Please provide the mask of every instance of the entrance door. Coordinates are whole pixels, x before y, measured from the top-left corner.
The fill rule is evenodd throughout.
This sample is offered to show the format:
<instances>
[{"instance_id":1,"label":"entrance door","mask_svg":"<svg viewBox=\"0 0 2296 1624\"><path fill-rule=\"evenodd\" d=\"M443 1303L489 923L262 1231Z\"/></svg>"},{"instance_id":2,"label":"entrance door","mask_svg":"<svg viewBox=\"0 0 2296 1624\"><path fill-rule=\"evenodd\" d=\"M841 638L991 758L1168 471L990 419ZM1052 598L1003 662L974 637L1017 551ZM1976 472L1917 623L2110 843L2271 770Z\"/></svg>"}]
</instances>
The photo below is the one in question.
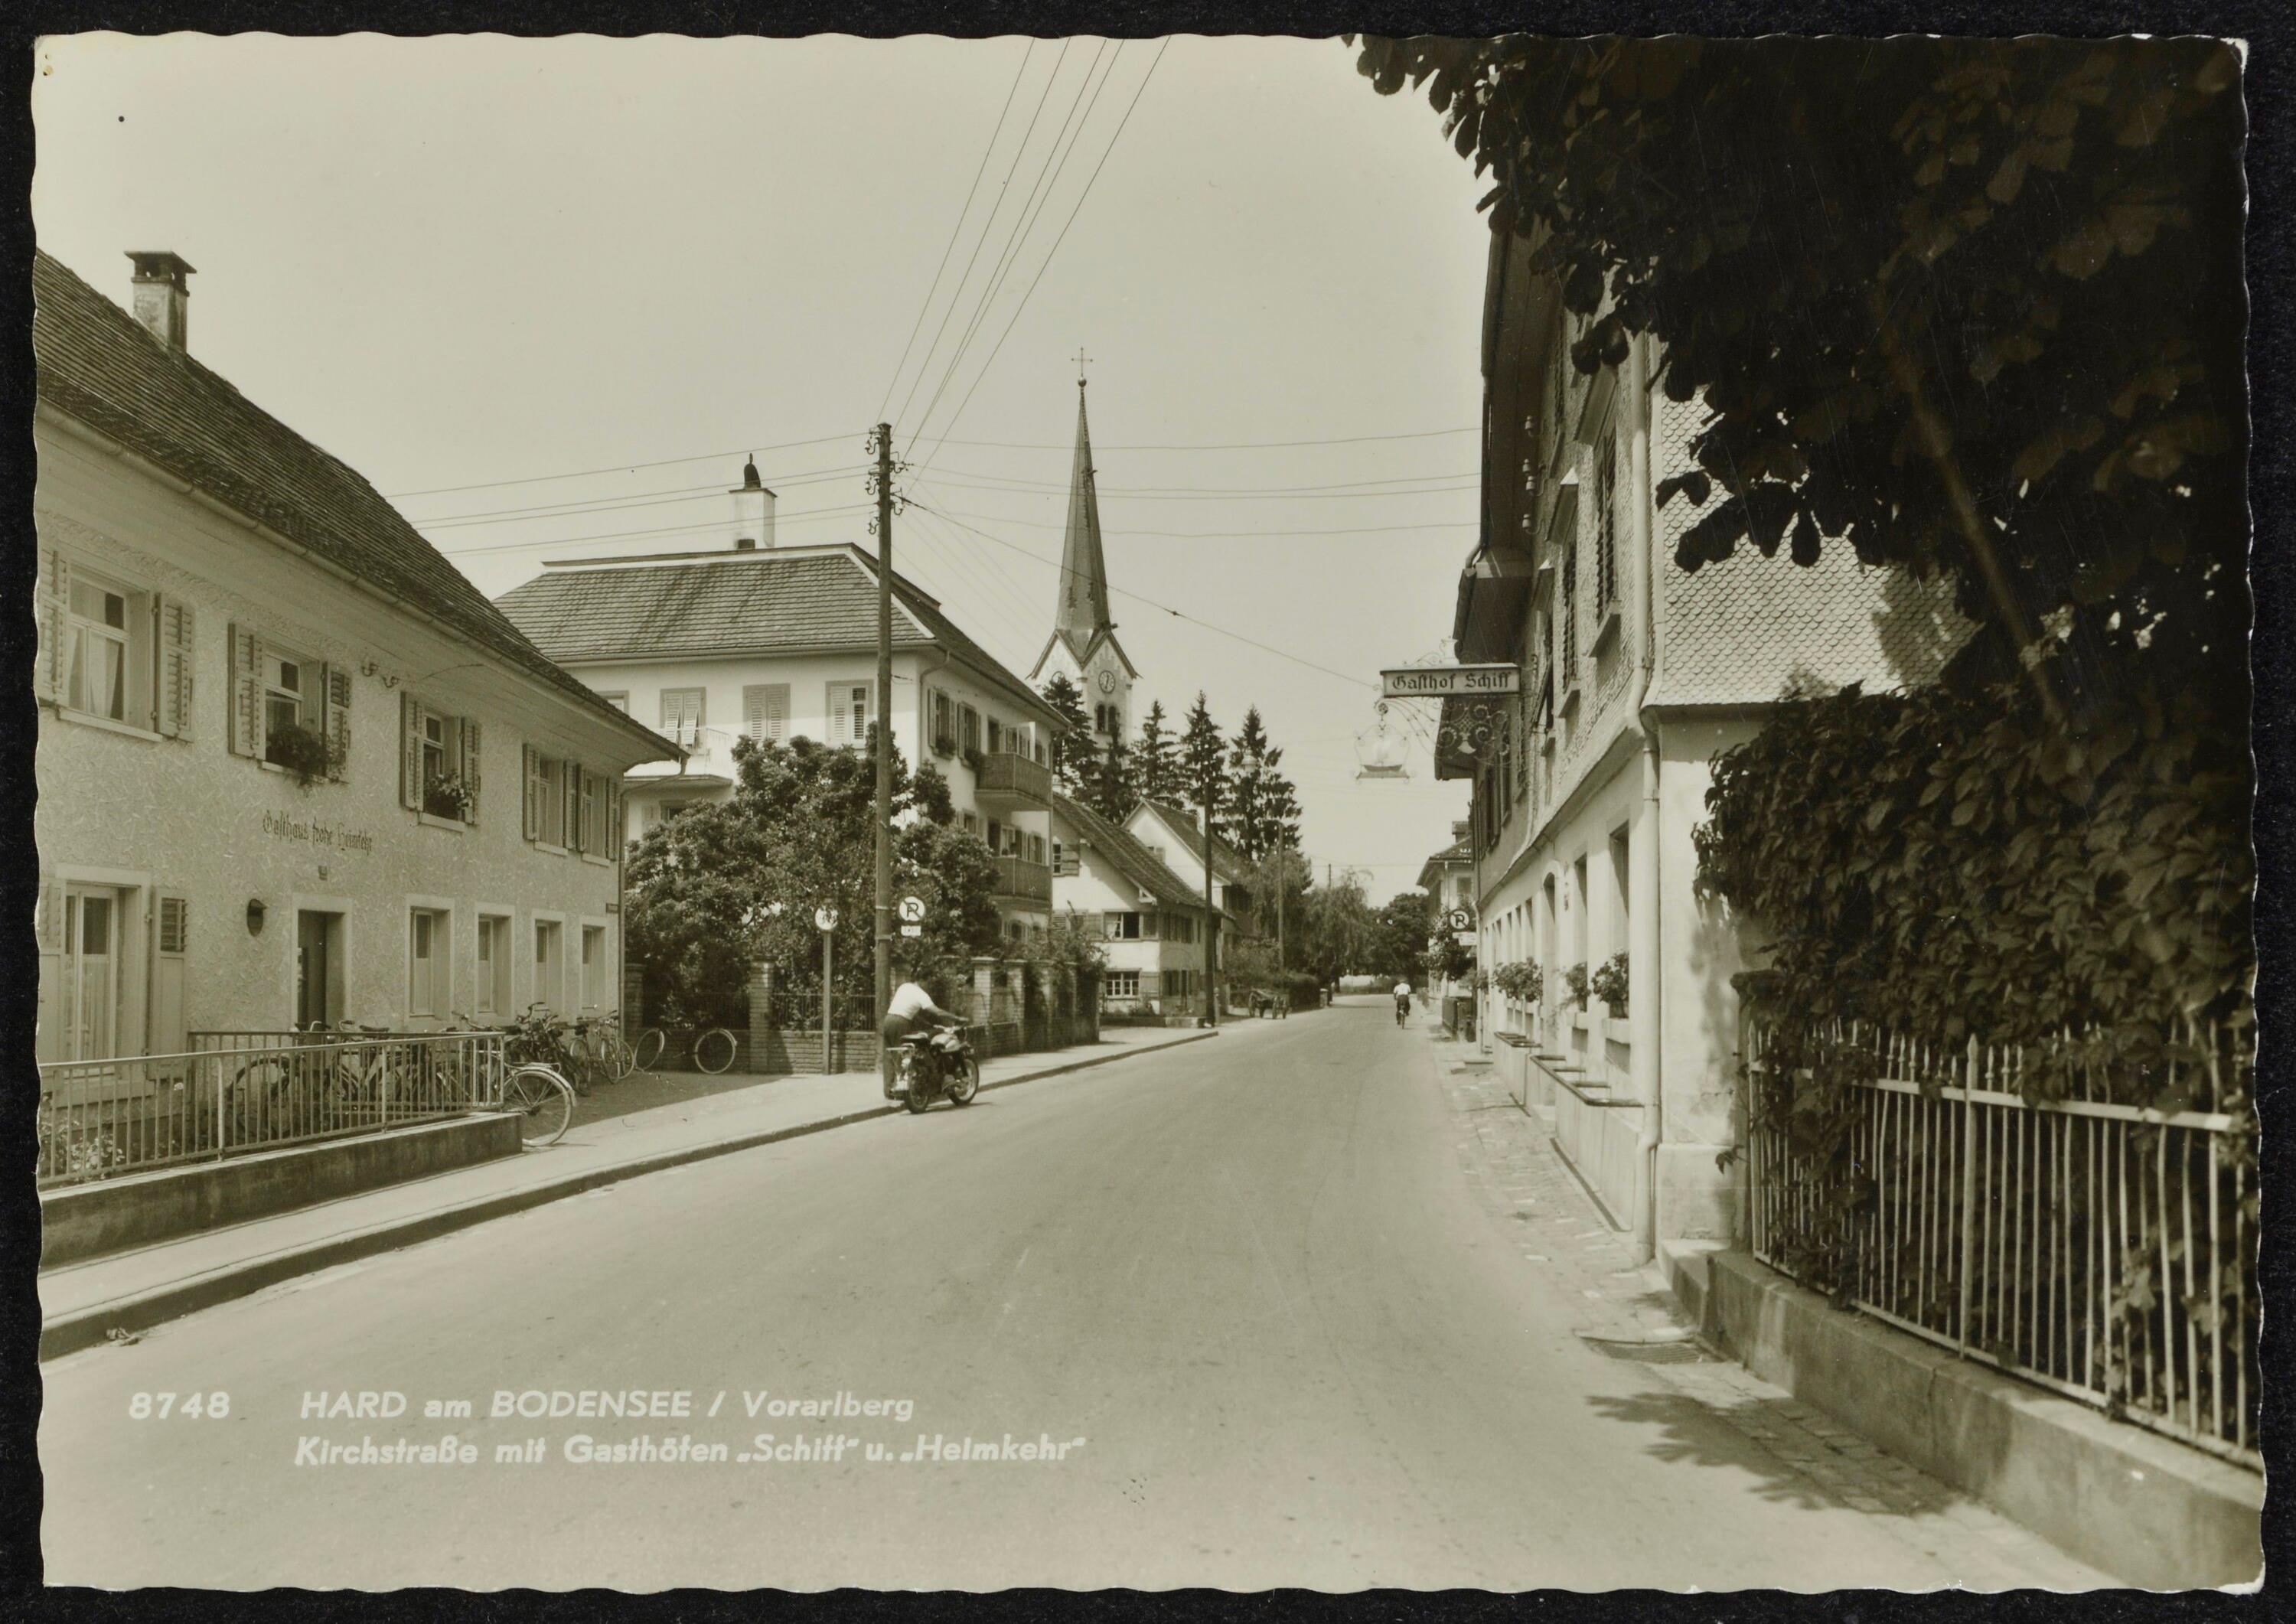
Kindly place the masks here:
<instances>
[{"instance_id":1,"label":"entrance door","mask_svg":"<svg viewBox=\"0 0 2296 1624\"><path fill-rule=\"evenodd\" d=\"M332 959L333 939L340 916L330 913L300 909L298 914L297 945L297 1025L308 1029L316 1024L332 1025L340 1017L331 990L334 983Z\"/></svg>"},{"instance_id":2,"label":"entrance door","mask_svg":"<svg viewBox=\"0 0 2296 1624\"><path fill-rule=\"evenodd\" d=\"M83 1062L111 1059L118 1054L119 1029L119 898L116 890L72 888L67 894L66 936L62 979L65 1004L62 1059Z\"/></svg>"}]
</instances>

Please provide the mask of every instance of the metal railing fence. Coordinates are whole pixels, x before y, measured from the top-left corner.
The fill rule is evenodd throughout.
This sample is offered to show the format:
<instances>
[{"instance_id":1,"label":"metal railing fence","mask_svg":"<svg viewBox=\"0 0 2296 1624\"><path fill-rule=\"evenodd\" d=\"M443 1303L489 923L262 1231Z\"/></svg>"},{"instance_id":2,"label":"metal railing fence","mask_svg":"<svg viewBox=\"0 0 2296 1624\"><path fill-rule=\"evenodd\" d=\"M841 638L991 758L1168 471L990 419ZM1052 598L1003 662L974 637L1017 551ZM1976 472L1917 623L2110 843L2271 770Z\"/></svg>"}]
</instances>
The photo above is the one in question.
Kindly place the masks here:
<instances>
[{"instance_id":1,"label":"metal railing fence","mask_svg":"<svg viewBox=\"0 0 2296 1624\"><path fill-rule=\"evenodd\" d=\"M1862 1053L1874 1075L1849 1085L1856 1103L1844 1139L1813 1144L1810 1121L1791 1131L1790 1091L1810 1073L1784 1078L1767 1059L1770 1033L1750 1024L1745 1051L1753 1100L1747 1144L1747 1237L1756 1258L1908 1332L2230 1459L2259 1465L2255 1120L2251 1111L2254 1054L2250 1038L2212 1025L2186 1027L2144 1095L2177 1109L2131 1104L2127 1078L2084 1059L2070 1034L2054 1055L2009 1046L1935 1046L1867 1029L1833 1029L1826 1040ZM2044 1062L2062 1098L2028 1097Z\"/></svg>"},{"instance_id":2,"label":"metal railing fence","mask_svg":"<svg viewBox=\"0 0 2296 1624\"><path fill-rule=\"evenodd\" d=\"M290 1032L193 1032L192 1052L40 1065L37 1182L46 1188L456 1115L499 1104L504 1077L503 1033L484 1031L384 1033Z\"/></svg>"}]
</instances>

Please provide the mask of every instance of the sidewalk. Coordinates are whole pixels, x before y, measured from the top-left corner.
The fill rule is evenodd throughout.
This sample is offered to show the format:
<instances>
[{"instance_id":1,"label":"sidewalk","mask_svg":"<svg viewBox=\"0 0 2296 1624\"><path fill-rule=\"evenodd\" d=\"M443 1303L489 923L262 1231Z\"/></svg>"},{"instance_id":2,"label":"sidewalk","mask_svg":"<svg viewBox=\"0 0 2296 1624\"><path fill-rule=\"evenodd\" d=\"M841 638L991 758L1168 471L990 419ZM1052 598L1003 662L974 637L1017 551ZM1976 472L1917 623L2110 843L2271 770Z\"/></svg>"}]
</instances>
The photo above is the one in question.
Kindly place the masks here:
<instances>
[{"instance_id":1,"label":"sidewalk","mask_svg":"<svg viewBox=\"0 0 2296 1624\"><path fill-rule=\"evenodd\" d=\"M48 1359L258 1291L272 1284L641 1175L903 1110L884 1097L876 1072L774 1078L655 1108L586 1121L579 1112L564 1139L541 1150L154 1245L45 1270L37 1277L43 1316L40 1357ZM1105 1029L1096 1045L990 1059L982 1064L983 1090L1048 1078L1218 1036L1207 1030L1145 1028Z\"/></svg>"}]
</instances>

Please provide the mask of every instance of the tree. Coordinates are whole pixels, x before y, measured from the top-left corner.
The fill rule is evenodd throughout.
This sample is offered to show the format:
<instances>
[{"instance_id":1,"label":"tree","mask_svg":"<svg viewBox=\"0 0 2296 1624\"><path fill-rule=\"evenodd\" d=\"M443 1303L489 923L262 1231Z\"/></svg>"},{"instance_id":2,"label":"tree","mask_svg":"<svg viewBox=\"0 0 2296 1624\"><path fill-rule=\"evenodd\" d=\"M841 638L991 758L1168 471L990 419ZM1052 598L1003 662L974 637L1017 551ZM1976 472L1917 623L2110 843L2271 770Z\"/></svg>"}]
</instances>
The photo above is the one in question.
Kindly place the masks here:
<instances>
[{"instance_id":1,"label":"tree","mask_svg":"<svg viewBox=\"0 0 2296 1624\"><path fill-rule=\"evenodd\" d=\"M1676 558L1687 570L1727 558L1743 541L1807 564L1843 542L1865 562L1951 574L1961 610L1983 629L1960 662L1967 679L2029 677L2052 728L2079 727L2100 689L2203 693L2217 747L2241 750L2248 713L2241 74L2234 50L2211 39L1563 40L1365 40L1359 65L1382 93L1423 83L1458 151L1492 176L1493 229L1526 234L1579 324L1571 357L1582 372L1624 360L1633 333L1658 341L1665 392L1713 414L1693 444L1698 468L1661 486L1705 510L1682 535Z\"/></svg>"},{"instance_id":2,"label":"tree","mask_svg":"<svg viewBox=\"0 0 2296 1624\"><path fill-rule=\"evenodd\" d=\"M1359 878L1348 873L1329 884L1309 890L1304 898L1305 939L1300 958L1324 986L1334 986L1343 975L1372 973L1376 919Z\"/></svg>"},{"instance_id":3,"label":"tree","mask_svg":"<svg viewBox=\"0 0 2296 1624\"><path fill-rule=\"evenodd\" d=\"M1061 718L1051 734L1050 744L1053 771L1062 790L1073 795L1078 792L1089 773L1095 755L1092 731L1081 692L1065 673L1057 672L1040 688L1041 696Z\"/></svg>"},{"instance_id":4,"label":"tree","mask_svg":"<svg viewBox=\"0 0 2296 1624\"><path fill-rule=\"evenodd\" d=\"M1111 737L1106 750L1098 757L1096 764L1081 786L1081 799L1088 808L1121 827L1138 803L1122 740Z\"/></svg>"},{"instance_id":5,"label":"tree","mask_svg":"<svg viewBox=\"0 0 2296 1624\"><path fill-rule=\"evenodd\" d=\"M1185 802L1196 810L1211 833L1225 834L1224 822L1229 807L1228 783L1223 734L1210 713L1205 695L1201 690L1188 716L1177 753Z\"/></svg>"},{"instance_id":6,"label":"tree","mask_svg":"<svg viewBox=\"0 0 2296 1624\"><path fill-rule=\"evenodd\" d=\"M1134 783L1140 799L1170 804L1179 802L1185 795L1175 738L1168 727L1160 701L1152 702L1143 720L1137 742L1132 750Z\"/></svg>"},{"instance_id":7,"label":"tree","mask_svg":"<svg viewBox=\"0 0 2296 1624\"><path fill-rule=\"evenodd\" d=\"M1227 832L1232 842L1247 862L1254 862L1276 850L1297 845L1300 814L1295 786L1278 770L1283 751L1270 743L1259 710L1250 707L1230 748L1227 763L1229 783Z\"/></svg>"},{"instance_id":8,"label":"tree","mask_svg":"<svg viewBox=\"0 0 2296 1624\"><path fill-rule=\"evenodd\" d=\"M1370 952L1370 973L1412 980L1422 966L1435 924L1435 903L1425 892L1414 890L1398 893L1377 912Z\"/></svg>"},{"instance_id":9,"label":"tree","mask_svg":"<svg viewBox=\"0 0 2296 1624\"><path fill-rule=\"evenodd\" d=\"M723 1024L737 1021L751 962L774 964L789 1019L810 1020L819 1006L821 939L813 914L825 905L840 915L832 946L840 1024L865 1026L873 1009L873 764L868 750L831 749L800 737L788 745L737 743L738 783L731 801L691 808L666 821L638 843L628 860L626 916L630 956L672 1020ZM897 892L920 895L928 904L923 934L894 941L895 972L918 979L938 996L955 995L950 967L996 947L1000 935L993 866L983 843L959 829L946 782L930 764L911 775L896 751L894 874Z\"/></svg>"}]
</instances>

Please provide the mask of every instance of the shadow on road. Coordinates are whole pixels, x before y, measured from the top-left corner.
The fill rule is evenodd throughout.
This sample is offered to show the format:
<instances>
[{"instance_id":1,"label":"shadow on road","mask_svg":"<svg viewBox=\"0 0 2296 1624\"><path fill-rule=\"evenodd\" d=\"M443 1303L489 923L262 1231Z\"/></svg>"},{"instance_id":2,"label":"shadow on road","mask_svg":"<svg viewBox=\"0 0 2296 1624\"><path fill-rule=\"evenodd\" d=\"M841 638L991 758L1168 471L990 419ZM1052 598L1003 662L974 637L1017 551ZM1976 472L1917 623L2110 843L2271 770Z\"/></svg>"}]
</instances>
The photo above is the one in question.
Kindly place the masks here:
<instances>
[{"instance_id":1,"label":"shadow on road","mask_svg":"<svg viewBox=\"0 0 2296 1624\"><path fill-rule=\"evenodd\" d=\"M1813 1479L1763 1440L1762 1432L1773 1431L1783 1440L1800 1439L1801 1429L1785 1415L1788 1400L1751 1400L1725 1411L1685 1393L1652 1391L1622 1398L1595 1395L1587 1402L1603 1418L1660 1434L1645 1449L1652 1457L1665 1464L1737 1469L1758 1480L1755 1492L1771 1503L1813 1510L1846 1506L1850 1502ZM1909 1515L1907 1507L1869 1498L1859 1509L1870 1512L1885 1505L1891 1514ZM1784 1441L1780 1447L1791 1451L1803 1447L1799 1441ZM1808 1448L1812 1461L1821 1459L1822 1445Z\"/></svg>"}]
</instances>

